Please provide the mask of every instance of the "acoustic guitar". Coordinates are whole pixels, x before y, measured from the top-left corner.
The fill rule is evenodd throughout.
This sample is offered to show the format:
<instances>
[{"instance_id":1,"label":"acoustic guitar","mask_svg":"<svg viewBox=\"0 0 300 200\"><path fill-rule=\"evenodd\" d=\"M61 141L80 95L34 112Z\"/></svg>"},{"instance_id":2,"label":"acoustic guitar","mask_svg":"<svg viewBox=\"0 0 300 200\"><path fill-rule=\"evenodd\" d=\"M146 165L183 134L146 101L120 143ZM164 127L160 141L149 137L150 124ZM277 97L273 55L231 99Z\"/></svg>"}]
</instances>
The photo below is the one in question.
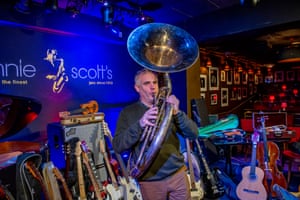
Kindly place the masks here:
<instances>
[{"instance_id":1,"label":"acoustic guitar","mask_svg":"<svg viewBox=\"0 0 300 200\"><path fill-rule=\"evenodd\" d=\"M286 190L288 185L286 180L282 172L278 170L277 163L278 159L279 161L279 156L280 152L279 148L277 144L271 141L267 141L267 139L265 127L265 117L263 116L259 119L261 123L261 132L263 140L263 142L259 142L257 146L257 155L258 165L263 171L264 169L265 176L264 174L263 185L264 185L266 190L269 195L269 199L272 199L272 197L276 197L276 193L273 189L273 184L277 184Z\"/></svg>"},{"instance_id":2,"label":"acoustic guitar","mask_svg":"<svg viewBox=\"0 0 300 200\"><path fill-rule=\"evenodd\" d=\"M252 135L252 146L251 165L247 166L242 169L242 178L241 182L237 185L236 192L239 199L244 200L266 200L267 198L267 193L265 188L262 182L264 177L264 172L261 168L257 167L256 166L256 150L257 144L259 140L259 133L255 131Z\"/></svg>"}]
</instances>

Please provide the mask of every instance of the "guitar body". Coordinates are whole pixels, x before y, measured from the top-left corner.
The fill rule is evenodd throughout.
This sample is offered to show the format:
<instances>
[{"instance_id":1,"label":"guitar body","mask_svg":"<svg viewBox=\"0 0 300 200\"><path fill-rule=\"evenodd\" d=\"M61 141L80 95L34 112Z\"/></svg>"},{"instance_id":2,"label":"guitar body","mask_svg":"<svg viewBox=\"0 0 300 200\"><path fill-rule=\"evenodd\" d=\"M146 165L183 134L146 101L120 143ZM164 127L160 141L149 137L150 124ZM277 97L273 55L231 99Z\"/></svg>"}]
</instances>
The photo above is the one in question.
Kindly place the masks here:
<instances>
[{"instance_id":1,"label":"guitar body","mask_svg":"<svg viewBox=\"0 0 300 200\"><path fill-rule=\"evenodd\" d=\"M255 176L250 176L250 166L247 166L243 168L242 173L242 181L238 184L236 189L237 195L241 200L263 200L267 199L267 193L262 182L264 176L264 172L261 168L255 167Z\"/></svg>"},{"instance_id":2,"label":"guitar body","mask_svg":"<svg viewBox=\"0 0 300 200\"><path fill-rule=\"evenodd\" d=\"M276 184L280 186L285 189L287 189L287 182L282 172L278 170L277 166L277 162L279 159L279 149L276 143L269 141L265 144L267 144L267 153L269 156L269 161L266 166L265 162L264 161L264 143L260 142L257 147L257 159L259 164L258 165L265 173L263 180L263 184L269 194L271 193L272 197L276 197L276 193L273 189L273 185ZM270 181L270 183L268 183L268 178Z\"/></svg>"},{"instance_id":3,"label":"guitar body","mask_svg":"<svg viewBox=\"0 0 300 200\"><path fill-rule=\"evenodd\" d=\"M191 188L191 196L192 200L199 200L203 199L204 195L202 182L200 180L194 183L194 188ZM190 182L191 182L191 178L189 174L187 174L189 181Z\"/></svg>"},{"instance_id":4,"label":"guitar body","mask_svg":"<svg viewBox=\"0 0 300 200\"><path fill-rule=\"evenodd\" d=\"M209 170L207 174L207 172L203 173L202 177L203 183L204 192L204 196L207 198L213 199L218 198L224 195L225 193L225 189L223 185L218 179L218 178L215 174L214 170Z\"/></svg>"},{"instance_id":5,"label":"guitar body","mask_svg":"<svg viewBox=\"0 0 300 200\"><path fill-rule=\"evenodd\" d=\"M125 177L118 176L119 183L123 186L124 186L126 197L127 200L142 200L142 195L138 186L138 185L134 178L128 177L128 182Z\"/></svg>"}]
</instances>

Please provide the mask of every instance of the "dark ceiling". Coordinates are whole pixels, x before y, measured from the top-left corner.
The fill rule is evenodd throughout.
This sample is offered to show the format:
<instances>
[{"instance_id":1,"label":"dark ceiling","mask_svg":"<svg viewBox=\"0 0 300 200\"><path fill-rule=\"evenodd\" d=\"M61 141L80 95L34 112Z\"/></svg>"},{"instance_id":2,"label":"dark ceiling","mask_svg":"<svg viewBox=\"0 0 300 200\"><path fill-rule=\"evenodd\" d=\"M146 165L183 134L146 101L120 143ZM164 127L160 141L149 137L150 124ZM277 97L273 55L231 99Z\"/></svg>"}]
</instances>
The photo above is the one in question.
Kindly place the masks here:
<instances>
[{"instance_id":1,"label":"dark ceiling","mask_svg":"<svg viewBox=\"0 0 300 200\"><path fill-rule=\"evenodd\" d=\"M106 1L114 8L115 24L120 23L130 29L134 29L138 24L137 19L143 14L149 21L167 23L181 27L193 35L201 47L213 51L217 51L232 55L244 56L262 63L272 63L276 62L279 51L291 44L291 42L300 42L300 0L109 0L105 1L101 0L58 0L58 6L64 10L70 5L81 4L80 14L87 14L102 18L101 9ZM43 3L46 0L33 0L31 1ZM48 0L54 2L56 0Z\"/></svg>"}]
</instances>

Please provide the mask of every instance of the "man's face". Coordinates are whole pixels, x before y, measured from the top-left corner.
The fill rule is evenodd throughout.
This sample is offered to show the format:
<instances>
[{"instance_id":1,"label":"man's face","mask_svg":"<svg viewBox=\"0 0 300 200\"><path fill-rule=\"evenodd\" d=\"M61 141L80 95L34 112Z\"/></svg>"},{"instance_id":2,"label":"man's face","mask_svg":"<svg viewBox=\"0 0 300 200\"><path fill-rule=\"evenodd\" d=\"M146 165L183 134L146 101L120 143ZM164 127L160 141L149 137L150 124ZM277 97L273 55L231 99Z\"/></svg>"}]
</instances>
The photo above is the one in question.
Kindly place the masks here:
<instances>
[{"instance_id":1,"label":"man's face","mask_svg":"<svg viewBox=\"0 0 300 200\"><path fill-rule=\"evenodd\" d=\"M149 106L153 105L154 99L157 96L158 92L158 83L157 76L154 74L150 72L148 72L140 74L137 82L135 86L136 91L138 92L140 96L140 100L146 105Z\"/></svg>"}]
</instances>

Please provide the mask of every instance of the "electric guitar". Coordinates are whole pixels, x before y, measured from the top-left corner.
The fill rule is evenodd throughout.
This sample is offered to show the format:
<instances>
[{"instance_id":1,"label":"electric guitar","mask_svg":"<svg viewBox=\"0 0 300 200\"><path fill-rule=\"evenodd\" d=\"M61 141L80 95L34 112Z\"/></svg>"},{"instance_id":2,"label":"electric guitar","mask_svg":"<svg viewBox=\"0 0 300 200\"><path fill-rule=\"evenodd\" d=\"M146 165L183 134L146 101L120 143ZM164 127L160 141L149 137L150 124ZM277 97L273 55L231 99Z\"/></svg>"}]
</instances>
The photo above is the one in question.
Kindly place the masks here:
<instances>
[{"instance_id":1,"label":"electric guitar","mask_svg":"<svg viewBox=\"0 0 300 200\"><path fill-rule=\"evenodd\" d=\"M54 167L53 163L50 161L45 163L44 162L42 172L46 185L46 186L50 199L61 200L62 200L62 197L60 191L59 186L54 174L53 175L52 170Z\"/></svg>"},{"instance_id":2,"label":"electric guitar","mask_svg":"<svg viewBox=\"0 0 300 200\"><path fill-rule=\"evenodd\" d=\"M266 200L268 195L267 194L266 190L262 182L264 177L264 172L261 168L257 167L256 166L256 150L257 144L259 140L259 136L258 132L255 131L252 135L252 148L251 165L247 166L242 169L242 178L241 182L237 185L236 192L238 197L243 200Z\"/></svg>"},{"instance_id":3,"label":"electric guitar","mask_svg":"<svg viewBox=\"0 0 300 200\"><path fill-rule=\"evenodd\" d=\"M79 141L76 143L75 154L76 158L77 170L78 184L79 190L80 200L87 200L87 197L85 188L85 184L83 174L82 164L81 155L82 152L81 147L81 141Z\"/></svg>"},{"instance_id":4,"label":"electric guitar","mask_svg":"<svg viewBox=\"0 0 300 200\"><path fill-rule=\"evenodd\" d=\"M195 141L197 149L198 149L200 157L201 157L203 165L204 165L205 171L202 175L204 190L204 197L210 198L213 199L218 198L224 195L225 193L225 189L221 182L218 179L215 174L212 173L209 166L208 166L207 162L203 153L200 145L197 139Z\"/></svg>"},{"instance_id":5,"label":"electric guitar","mask_svg":"<svg viewBox=\"0 0 300 200\"><path fill-rule=\"evenodd\" d=\"M202 186L201 180L200 180L196 182L195 179L194 171L192 161L191 154L190 143L188 138L186 138L187 155L188 161L189 172L188 176L190 184L191 189L190 189L192 200L198 200L203 199L204 195L204 192Z\"/></svg>"},{"instance_id":6,"label":"electric guitar","mask_svg":"<svg viewBox=\"0 0 300 200\"><path fill-rule=\"evenodd\" d=\"M84 163L86 168L87 168L88 174L92 183L96 197L98 200L102 200L103 199L101 193L101 189L99 184L96 179L94 171L95 171L95 168L94 163L92 167L91 163L93 163L92 160L90 153L86 144L85 141L82 141L81 144L82 153L83 163Z\"/></svg>"},{"instance_id":7,"label":"electric guitar","mask_svg":"<svg viewBox=\"0 0 300 200\"><path fill-rule=\"evenodd\" d=\"M110 164L109 158L106 151L106 147L104 135L105 130L104 126L104 122L103 121L99 123L101 123L100 140L100 151L102 154L104 158L104 161L106 165L111 181L111 185L110 183L106 185L106 189L111 196L112 198L112 200L119 200L124 199L124 188L120 186L119 185L116 178L114 173Z\"/></svg>"},{"instance_id":8,"label":"electric guitar","mask_svg":"<svg viewBox=\"0 0 300 200\"><path fill-rule=\"evenodd\" d=\"M64 196L66 200L70 200L74 199L72 197L72 195L65 180L65 179L57 167L53 167L52 170L52 171L55 176L57 180L61 182L64 192L65 195Z\"/></svg>"},{"instance_id":9,"label":"electric guitar","mask_svg":"<svg viewBox=\"0 0 300 200\"><path fill-rule=\"evenodd\" d=\"M118 176L119 183L125 187L126 197L125 199L130 200L142 200L142 196L141 193L139 186L136 180L130 176L129 177L128 171L127 171L123 160L120 154L114 152L115 154L121 169L123 177L122 176ZM106 122L103 122L103 131L105 136L107 136L111 144L113 139L111 132Z\"/></svg>"},{"instance_id":10,"label":"electric guitar","mask_svg":"<svg viewBox=\"0 0 300 200\"><path fill-rule=\"evenodd\" d=\"M50 200L50 197L46 187L45 184L44 180L38 169L36 167L32 161L26 161L25 163L25 167L36 180L40 183L44 197L45 200Z\"/></svg>"}]
</instances>

